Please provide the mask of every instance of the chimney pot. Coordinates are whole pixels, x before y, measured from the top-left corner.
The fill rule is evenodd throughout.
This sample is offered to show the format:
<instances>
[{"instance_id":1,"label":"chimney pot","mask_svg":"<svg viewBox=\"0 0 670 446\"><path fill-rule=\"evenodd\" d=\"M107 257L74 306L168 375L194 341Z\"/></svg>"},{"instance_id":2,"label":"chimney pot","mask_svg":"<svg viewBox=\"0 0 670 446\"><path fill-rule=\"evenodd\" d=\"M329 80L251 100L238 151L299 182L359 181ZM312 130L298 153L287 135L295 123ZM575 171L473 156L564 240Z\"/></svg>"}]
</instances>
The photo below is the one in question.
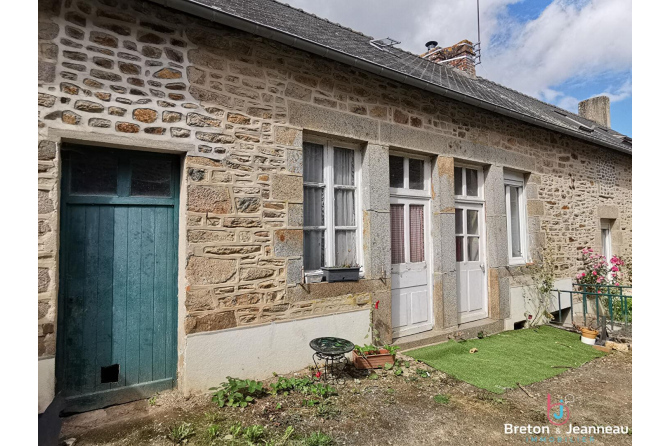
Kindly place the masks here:
<instances>
[{"instance_id":1,"label":"chimney pot","mask_svg":"<svg viewBox=\"0 0 670 446\"><path fill-rule=\"evenodd\" d=\"M593 121L604 127L609 128L611 127L610 112L610 98L607 96L598 96L580 102L578 106L578 112L580 116Z\"/></svg>"},{"instance_id":2,"label":"chimney pot","mask_svg":"<svg viewBox=\"0 0 670 446\"><path fill-rule=\"evenodd\" d=\"M429 51L437 47L438 43L437 41L428 41L425 45L428 51Z\"/></svg>"}]
</instances>

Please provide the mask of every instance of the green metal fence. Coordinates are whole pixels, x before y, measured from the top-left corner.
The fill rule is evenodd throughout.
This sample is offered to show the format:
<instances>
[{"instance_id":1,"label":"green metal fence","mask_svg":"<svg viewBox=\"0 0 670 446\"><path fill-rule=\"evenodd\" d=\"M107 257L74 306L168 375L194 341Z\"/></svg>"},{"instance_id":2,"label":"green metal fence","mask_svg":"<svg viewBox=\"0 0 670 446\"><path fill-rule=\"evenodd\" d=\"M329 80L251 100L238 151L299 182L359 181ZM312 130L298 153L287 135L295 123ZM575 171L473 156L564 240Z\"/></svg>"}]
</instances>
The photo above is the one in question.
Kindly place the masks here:
<instances>
[{"instance_id":1,"label":"green metal fence","mask_svg":"<svg viewBox=\"0 0 670 446\"><path fill-rule=\"evenodd\" d=\"M575 315L575 300L581 300L582 319L584 326L588 325L587 318L594 318L598 327L604 322L609 325L610 332L616 332L625 336L630 336L632 327L632 286L602 285L595 284L591 285L573 284L573 290L551 290L557 293L558 301L558 308L561 309L561 299L570 298L570 314L572 322L578 322L580 315ZM562 313L559 309L559 324L563 323Z\"/></svg>"}]
</instances>

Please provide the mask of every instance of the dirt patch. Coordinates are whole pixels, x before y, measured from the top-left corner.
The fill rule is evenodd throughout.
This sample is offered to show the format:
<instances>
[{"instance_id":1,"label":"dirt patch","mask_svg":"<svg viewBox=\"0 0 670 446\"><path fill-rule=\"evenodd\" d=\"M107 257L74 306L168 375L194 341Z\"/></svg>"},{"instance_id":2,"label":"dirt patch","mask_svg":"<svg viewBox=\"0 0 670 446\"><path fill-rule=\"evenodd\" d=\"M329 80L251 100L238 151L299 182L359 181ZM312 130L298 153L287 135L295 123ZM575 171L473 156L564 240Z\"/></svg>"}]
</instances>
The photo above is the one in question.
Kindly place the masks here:
<instances>
[{"instance_id":1,"label":"dirt patch","mask_svg":"<svg viewBox=\"0 0 670 446\"><path fill-rule=\"evenodd\" d=\"M186 398L173 391L158 396L151 406L146 400L70 417L64 420L61 439L76 438L76 445L173 445L166 435L170 427L182 422L190 422L196 431L187 444L245 444L224 439L231 425L239 421L245 426L256 424L264 426L267 440L278 439L289 425L296 429L289 444L302 444L301 439L317 431L325 432L333 438L335 444L364 445L428 445L441 444L492 445L527 442L526 434L504 434L504 424L549 426L546 415L547 393L554 398L574 397L568 405L572 424L591 426L632 426L632 357L630 353L615 352L576 369L569 369L556 377L518 389L510 390L501 395L482 390L433 369L413 359L400 355L402 374L396 376L394 371L377 371L378 379L373 380L354 370L343 381L333 384L339 394L315 406L304 406L305 396L299 393L264 397L246 408L216 408L208 395ZM593 444L632 444L632 435L593 434ZM213 442L206 435L207 427L213 423L222 426L222 435ZM550 436L567 437L565 428L559 436L552 425ZM448 403L438 397L439 402L433 398L438 394L448 396Z\"/></svg>"}]
</instances>

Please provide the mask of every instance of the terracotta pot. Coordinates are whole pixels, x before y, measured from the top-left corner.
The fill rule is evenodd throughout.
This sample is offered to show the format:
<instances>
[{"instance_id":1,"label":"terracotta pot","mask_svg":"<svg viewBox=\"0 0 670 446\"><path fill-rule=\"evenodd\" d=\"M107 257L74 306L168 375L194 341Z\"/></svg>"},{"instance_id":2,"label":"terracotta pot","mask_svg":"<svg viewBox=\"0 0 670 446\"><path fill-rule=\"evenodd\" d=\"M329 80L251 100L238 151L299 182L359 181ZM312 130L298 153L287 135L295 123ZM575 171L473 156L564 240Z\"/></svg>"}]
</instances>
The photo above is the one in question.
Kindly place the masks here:
<instances>
[{"instance_id":1,"label":"terracotta pot","mask_svg":"<svg viewBox=\"0 0 670 446\"><path fill-rule=\"evenodd\" d=\"M594 339L598 336L598 331L587 328L583 327L585 328L580 328L581 333L582 337L590 339Z\"/></svg>"},{"instance_id":2,"label":"terracotta pot","mask_svg":"<svg viewBox=\"0 0 670 446\"><path fill-rule=\"evenodd\" d=\"M352 352L354 366L358 369L372 369L383 368L387 363L394 364L395 362L395 355L389 354L388 350L380 349L379 354L370 354L366 352L365 356L361 356L355 351Z\"/></svg>"}]
</instances>

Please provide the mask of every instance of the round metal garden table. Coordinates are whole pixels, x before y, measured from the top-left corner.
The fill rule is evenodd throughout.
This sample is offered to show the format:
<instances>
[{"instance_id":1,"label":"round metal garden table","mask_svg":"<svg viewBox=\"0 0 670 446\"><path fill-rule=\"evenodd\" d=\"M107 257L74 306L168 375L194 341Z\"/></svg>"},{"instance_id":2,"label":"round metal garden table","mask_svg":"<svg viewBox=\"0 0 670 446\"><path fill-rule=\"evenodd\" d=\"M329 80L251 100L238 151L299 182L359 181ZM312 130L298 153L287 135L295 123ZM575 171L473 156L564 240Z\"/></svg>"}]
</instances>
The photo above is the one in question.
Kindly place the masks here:
<instances>
[{"instance_id":1,"label":"round metal garden table","mask_svg":"<svg viewBox=\"0 0 670 446\"><path fill-rule=\"evenodd\" d=\"M351 352L354 348L354 344L346 339L331 337L321 337L310 340L310 346L315 352L313 355L313 360L318 371L319 367L315 358L318 358L325 361L324 372L324 379L327 379L330 370L330 375L334 375L335 368L335 364L344 363L348 363L348 360L344 354Z\"/></svg>"}]
</instances>

